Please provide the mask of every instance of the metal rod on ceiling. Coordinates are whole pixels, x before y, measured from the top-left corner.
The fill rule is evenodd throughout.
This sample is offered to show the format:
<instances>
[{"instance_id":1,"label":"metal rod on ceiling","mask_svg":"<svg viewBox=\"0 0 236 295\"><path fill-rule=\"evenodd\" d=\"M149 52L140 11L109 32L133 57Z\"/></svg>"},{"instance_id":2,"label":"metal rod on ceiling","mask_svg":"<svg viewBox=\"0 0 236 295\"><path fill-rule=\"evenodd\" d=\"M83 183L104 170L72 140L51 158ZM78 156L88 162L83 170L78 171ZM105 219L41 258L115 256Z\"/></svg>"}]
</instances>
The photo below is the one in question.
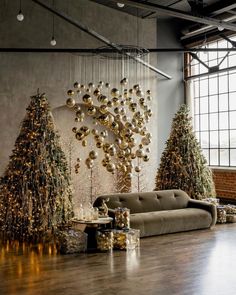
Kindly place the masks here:
<instances>
[{"instance_id":1,"label":"metal rod on ceiling","mask_svg":"<svg viewBox=\"0 0 236 295\"><path fill-rule=\"evenodd\" d=\"M158 74L168 79L169 79L173 78L171 76L167 74L146 62L141 59L141 58L133 56L128 52L124 52L122 48L122 47L106 38L82 23L78 21L73 19L69 16L53 7L53 8L42 2L37 0L31 0L35 3L54 14L81 30L92 36L98 40L104 43L117 51L125 55L153 71Z\"/></svg>"},{"instance_id":2,"label":"metal rod on ceiling","mask_svg":"<svg viewBox=\"0 0 236 295\"><path fill-rule=\"evenodd\" d=\"M113 53L118 51L115 49L106 49L78 48L0 48L0 52L32 52L32 53L36 52L54 53L52 52L59 53L89 53L93 54L108 53ZM189 48L191 49L185 48L155 48L148 49L146 50L150 53L155 53L174 52L178 53L203 52L221 52L236 51L236 48L232 47L233 48ZM123 49L123 53L127 50Z\"/></svg>"},{"instance_id":3,"label":"metal rod on ceiling","mask_svg":"<svg viewBox=\"0 0 236 295\"><path fill-rule=\"evenodd\" d=\"M236 25L232 24L210 17L197 15L197 16L190 13L186 13L180 10L175 9L168 7L149 2L148 1L142 2L135 0L122 0L122 3L126 4L128 6L144 9L157 12L157 13L167 15L172 17L176 17L181 19L188 20L195 22L213 26L217 27L221 27L229 30L236 31ZM118 2L115 0L110 0L110 1L114 2Z\"/></svg>"}]
</instances>

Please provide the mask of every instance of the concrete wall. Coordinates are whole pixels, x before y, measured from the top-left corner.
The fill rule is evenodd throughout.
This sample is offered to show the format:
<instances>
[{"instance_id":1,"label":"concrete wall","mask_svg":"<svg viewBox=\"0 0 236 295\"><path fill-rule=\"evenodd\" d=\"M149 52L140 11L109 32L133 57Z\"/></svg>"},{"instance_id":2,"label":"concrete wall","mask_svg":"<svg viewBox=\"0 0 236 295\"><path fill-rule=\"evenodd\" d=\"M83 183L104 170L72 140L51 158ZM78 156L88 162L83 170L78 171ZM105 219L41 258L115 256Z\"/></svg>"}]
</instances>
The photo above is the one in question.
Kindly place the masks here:
<instances>
[{"instance_id":1,"label":"concrete wall","mask_svg":"<svg viewBox=\"0 0 236 295\"><path fill-rule=\"evenodd\" d=\"M66 98L66 92L73 84L75 80L84 83L92 81L109 80L111 85L118 86L119 82L123 75L127 75L130 82L129 88L138 81L144 88L151 88L153 95L152 107L154 114L150 127L153 137L151 159L148 163L148 172L144 173L146 185L145 190L153 189L155 175L159 154L158 150L162 148L169 131L169 125L173 115L183 95L177 95L176 91L182 90L179 79L175 77L180 74L181 67L175 56L163 55L158 57L159 63L158 67L175 76L174 80L170 81L157 78L156 74L141 67L131 62L124 62L122 68L122 61L115 63L111 60L99 60L93 57L82 57L76 54L56 53L0 53L0 122L1 126L0 133L0 173L3 173L7 165L9 156L20 128L20 124L25 114L25 109L29 103L30 96L36 93L37 89L46 93L54 113L57 125L61 132L63 141L67 143L66 152L69 153L67 133L70 137L73 124L73 118L66 120L68 113L62 111ZM156 20L138 20L134 17L91 2L87 0L73 1L56 0L55 2L60 9L116 43L136 45L139 39L139 45L148 48L154 48L163 45L164 33L156 33ZM22 1L22 9L26 19L21 23L16 20L16 15L18 11L18 1L0 1L0 10L1 14L0 23L0 47L50 47L52 16L47 12L29 0ZM56 17L55 22L55 35L57 42L57 47L82 48L95 48L101 46L100 42L61 20ZM157 67L157 55L153 54L144 58L152 64ZM83 178L88 178L87 171L82 170ZM78 186L77 178L73 174L74 184ZM111 180L105 178L105 184ZM74 148L78 153L78 149L75 144ZM170 34L169 41L174 36ZM89 186L89 181L84 185ZM159 111L157 106L159 102Z\"/></svg>"},{"instance_id":2,"label":"concrete wall","mask_svg":"<svg viewBox=\"0 0 236 295\"><path fill-rule=\"evenodd\" d=\"M181 104L184 103L184 95L183 72L183 53L166 52L158 53L158 67L165 72L172 76L171 80L162 79L158 78L158 126L157 124L158 132L158 159L160 159L162 152L165 147L165 143L168 138L170 131L172 120L175 113L178 109ZM157 43L159 48L181 48L181 45L178 39L179 31L179 23L175 21L168 19L158 19L157 26Z\"/></svg>"}]
</instances>

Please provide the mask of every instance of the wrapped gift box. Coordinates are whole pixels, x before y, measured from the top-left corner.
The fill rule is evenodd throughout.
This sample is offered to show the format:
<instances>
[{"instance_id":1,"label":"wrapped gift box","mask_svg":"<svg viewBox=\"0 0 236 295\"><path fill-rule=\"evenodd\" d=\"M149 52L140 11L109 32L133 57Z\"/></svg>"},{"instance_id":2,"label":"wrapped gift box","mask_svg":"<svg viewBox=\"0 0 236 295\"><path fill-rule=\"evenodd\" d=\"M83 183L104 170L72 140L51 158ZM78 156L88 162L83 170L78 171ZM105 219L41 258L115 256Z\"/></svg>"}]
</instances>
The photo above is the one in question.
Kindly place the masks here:
<instances>
[{"instance_id":1,"label":"wrapped gift box","mask_svg":"<svg viewBox=\"0 0 236 295\"><path fill-rule=\"evenodd\" d=\"M119 207L115 209L115 227L118 229L129 229L130 227L130 209L126 208L123 208Z\"/></svg>"},{"instance_id":2,"label":"wrapped gift box","mask_svg":"<svg viewBox=\"0 0 236 295\"><path fill-rule=\"evenodd\" d=\"M65 254L69 254L81 252L85 252L87 249L87 234L79 230L73 229L66 229L62 230L58 230L56 233L56 241L57 247L60 253Z\"/></svg>"},{"instance_id":3,"label":"wrapped gift box","mask_svg":"<svg viewBox=\"0 0 236 295\"><path fill-rule=\"evenodd\" d=\"M108 251L113 249L113 234L112 230L101 230L97 231L97 249L101 251Z\"/></svg>"},{"instance_id":4,"label":"wrapped gift box","mask_svg":"<svg viewBox=\"0 0 236 295\"><path fill-rule=\"evenodd\" d=\"M136 248L139 247L140 243L140 230L135 229L119 230L115 229L114 231L113 229L113 247L114 249L125 250L131 250Z\"/></svg>"},{"instance_id":5,"label":"wrapped gift box","mask_svg":"<svg viewBox=\"0 0 236 295\"><path fill-rule=\"evenodd\" d=\"M224 207L225 206L217 206L217 223L226 223L226 211Z\"/></svg>"},{"instance_id":6,"label":"wrapped gift box","mask_svg":"<svg viewBox=\"0 0 236 295\"><path fill-rule=\"evenodd\" d=\"M234 214L226 214L226 222L229 223L235 223L236 221L236 215Z\"/></svg>"}]
</instances>

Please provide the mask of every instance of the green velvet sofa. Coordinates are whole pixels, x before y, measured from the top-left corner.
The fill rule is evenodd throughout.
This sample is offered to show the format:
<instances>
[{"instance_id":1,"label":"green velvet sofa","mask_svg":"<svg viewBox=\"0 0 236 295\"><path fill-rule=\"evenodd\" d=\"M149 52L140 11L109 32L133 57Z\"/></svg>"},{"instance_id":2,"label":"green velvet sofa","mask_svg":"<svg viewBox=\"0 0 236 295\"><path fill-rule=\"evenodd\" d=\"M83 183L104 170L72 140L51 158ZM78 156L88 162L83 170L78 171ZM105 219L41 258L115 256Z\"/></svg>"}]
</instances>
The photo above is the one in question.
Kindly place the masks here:
<instances>
[{"instance_id":1,"label":"green velvet sofa","mask_svg":"<svg viewBox=\"0 0 236 295\"><path fill-rule=\"evenodd\" d=\"M216 206L206 202L191 199L184 191L174 189L172 190L167 190L147 192L131 193L117 193L99 196L95 201L94 206L99 207L103 199L110 198L106 203L109 209L109 214L114 216L114 209L118 207L125 207L130 209L130 227L136 229L140 229L140 236L144 237L192 230L210 228L215 225L217 216L216 210Z\"/></svg>"}]
</instances>

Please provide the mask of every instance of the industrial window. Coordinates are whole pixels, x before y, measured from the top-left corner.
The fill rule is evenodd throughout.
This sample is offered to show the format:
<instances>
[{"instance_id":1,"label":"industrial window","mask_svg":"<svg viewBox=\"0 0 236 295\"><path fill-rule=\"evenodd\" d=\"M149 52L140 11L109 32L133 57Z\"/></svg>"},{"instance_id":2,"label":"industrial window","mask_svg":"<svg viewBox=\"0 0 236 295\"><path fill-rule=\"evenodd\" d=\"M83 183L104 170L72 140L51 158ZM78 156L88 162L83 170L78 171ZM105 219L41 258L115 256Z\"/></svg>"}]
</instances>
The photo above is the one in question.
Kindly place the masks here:
<instances>
[{"instance_id":1,"label":"industrial window","mask_svg":"<svg viewBox=\"0 0 236 295\"><path fill-rule=\"evenodd\" d=\"M191 98L193 114L194 129L202 149L210 166L231 167L236 167L236 51L222 52L224 51L212 51L208 52L200 52L190 58L189 67L188 71L189 75L187 78L191 81ZM226 40L222 40L209 44L203 45L208 48L231 48L233 44ZM236 41L236 37L231 37L229 40Z\"/></svg>"}]
</instances>

